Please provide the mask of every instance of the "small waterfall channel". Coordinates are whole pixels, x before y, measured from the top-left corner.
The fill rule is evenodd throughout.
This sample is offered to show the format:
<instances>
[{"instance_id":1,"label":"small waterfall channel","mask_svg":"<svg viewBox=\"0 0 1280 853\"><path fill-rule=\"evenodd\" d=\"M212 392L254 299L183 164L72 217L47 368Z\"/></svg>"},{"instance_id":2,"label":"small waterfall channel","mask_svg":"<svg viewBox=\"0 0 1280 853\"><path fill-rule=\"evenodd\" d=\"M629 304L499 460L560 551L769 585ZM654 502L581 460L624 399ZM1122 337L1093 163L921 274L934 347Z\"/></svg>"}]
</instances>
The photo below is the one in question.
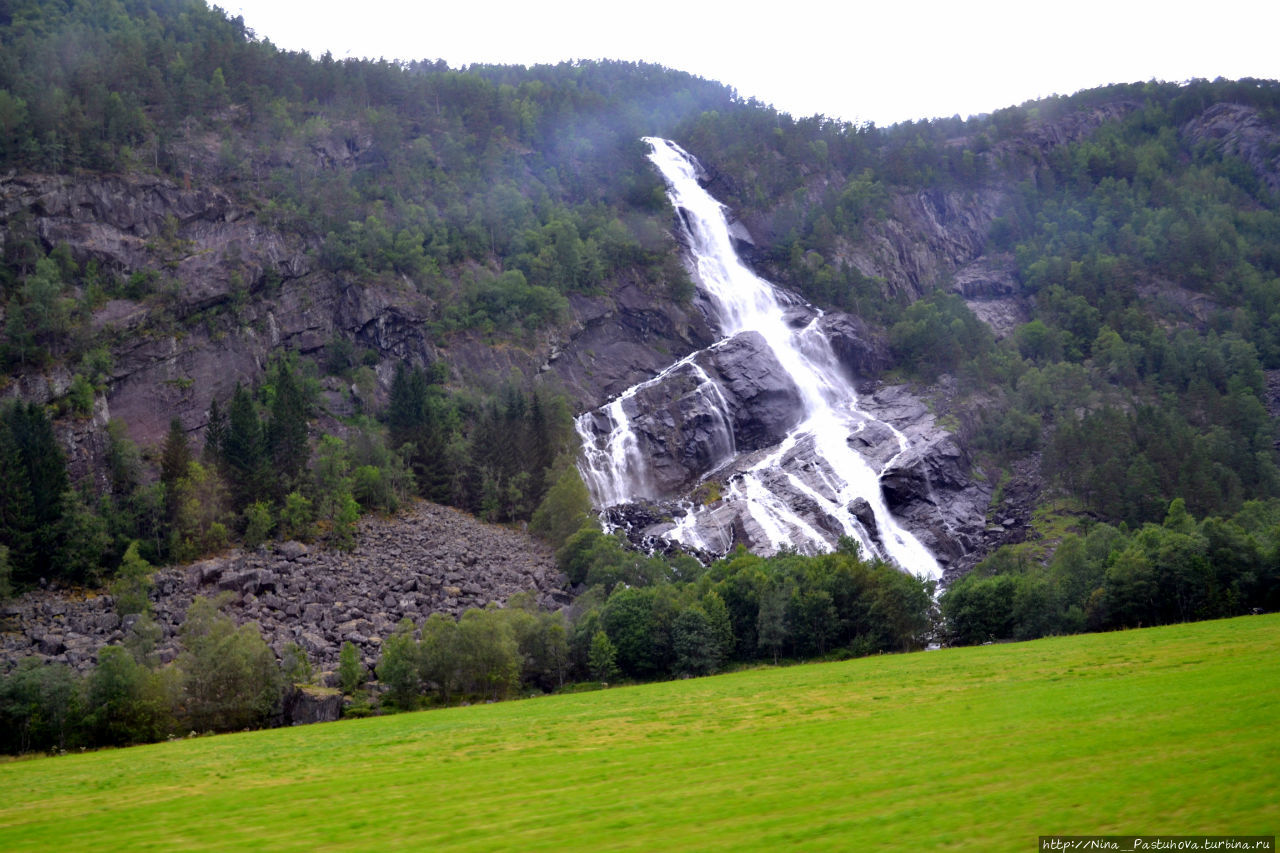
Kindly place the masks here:
<instances>
[{"instance_id":1,"label":"small waterfall channel","mask_svg":"<svg viewBox=\"0 0 1280 853\"><path fill-rule=\"evenodd\" d=\"M823 329L823 313L751 272L735 251L724 206L703 189L698 179L702 171L696 160L672 141L649 137L650 158L664 178L688 248L690 270L722 336L711 348L691 354L576 421L585 448L578 466L598 510L639 501L664 501L671 518L656 535L707 552L724 553L738 540L765 554L789 547L809 554L832 549L840 535L856 538L866 553L878 554L914 574L940 577L939 565L927 548L896 521L884 502L879 477L908 446L903 433L859 410L857 393ZM894 436L898 452L878 462L856 451L850 439L867 432ZM758 417L752 414L753 401L770 399L773 407ZM760 419L787 429L757 428Z\"/></svg>"}]
</instances>

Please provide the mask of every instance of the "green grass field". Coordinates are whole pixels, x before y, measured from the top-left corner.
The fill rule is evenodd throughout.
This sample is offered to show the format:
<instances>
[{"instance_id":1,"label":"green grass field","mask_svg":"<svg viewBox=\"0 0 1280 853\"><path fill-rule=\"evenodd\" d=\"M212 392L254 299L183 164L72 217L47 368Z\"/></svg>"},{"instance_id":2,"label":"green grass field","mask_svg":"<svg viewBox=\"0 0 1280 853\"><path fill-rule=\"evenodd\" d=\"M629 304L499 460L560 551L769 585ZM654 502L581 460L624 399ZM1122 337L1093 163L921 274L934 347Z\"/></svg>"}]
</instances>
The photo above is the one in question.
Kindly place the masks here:
<instances>
[{"instance_id":1,"label":"green grass field","mask_svg":"<svg viewBox=\"0 0 1280 853\"><path fill-rule=\"evenodd\" d=\"M1280 614L1145 630L793 667L531 700L201 739L0 765L0 850L351 849L911 849L1034 850L1040 833L1275 834L1280 815Z\"/></svg>"}]
</instances>

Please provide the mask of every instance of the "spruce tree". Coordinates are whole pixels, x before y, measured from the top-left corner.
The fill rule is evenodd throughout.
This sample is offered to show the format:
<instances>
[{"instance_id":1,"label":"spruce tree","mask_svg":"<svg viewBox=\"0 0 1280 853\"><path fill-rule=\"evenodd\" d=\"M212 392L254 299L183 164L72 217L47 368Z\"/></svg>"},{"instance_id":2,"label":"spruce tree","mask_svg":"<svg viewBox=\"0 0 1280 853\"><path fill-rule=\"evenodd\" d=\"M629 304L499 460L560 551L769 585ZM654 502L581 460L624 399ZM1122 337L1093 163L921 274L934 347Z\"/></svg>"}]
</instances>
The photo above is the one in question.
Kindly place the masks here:
<instances>
[{"instance_id":1,"label":"spruce tree","mask_svg":"<svg viewBox=\"0 0 1280 853\"><path fill-rule=\"evenodd\" d=\"M227 430L227 422L226 413L220 408L216 399L212 399L207 414L207 423L205 435L205 443L203 451L203 461L207 464L214 464L221 465L223 443L225 439Z\"/></svg>"},{"instance_id":2,"label":"spruce tree","mask_svg":"<svg viewBox=\"0 0 1280 853\"><path fill-rule=\"evenodd\" d=\"M181 477L185 475L189 464L193 459L187 437L180 420L176 417L171 420L168 432L162 448L160 465L162 482L169 488Z\"/></svg>"},{"instance_id":3,"label":"spruce tree","mask_svg":"<svg viewBox=\"0 0 1280 853\"><path fill-rule=\"evenodd\" d=\"M293 370L286 360L277 361L274 379L274 395L271 406L271 415L267 427L266 438L274 475L274 489L279 497L293 491L298 485L310 455L307 433L309 410L305 397L295 378Z\"/></svg>"},{"instance_id":4,"label":"spruce tree","mask_svg":"<svg viewBox=\"0 0 1280 853\"><path fill-rule=\"evenodd\" d=\"M187 475L188 468L193 459L186 435L180 420L176 417L171 420L169 430L161 450L160 478L165 490L165 508L168 521L172 524L178 516L178 481ZM216 401L211 408L216 407Z\"/></svg>"},{"instance_id":5,"label":"spruce tree","mask_svg":"<svg viewBox=\"0 0 1280 853\"><path fill-rule=\"evenodd\" d=\"M35 517L28 474L18 447L8 426L7 419L0 419L0 545L7 546L12 576L17 579L22 579L31 575L35 553Z\"/></svg>"},{"instance_id":6,"label":"spruce tree","mask_svg":"<svg viewBox=\"0 0 1280 853\"><path fill-rule=\"evenodd\" d=\"M221 457L224 474L229 490L233 509L238 513L263 494L267 474L264 432L249 391L238 383L228 406L227 428L221 444Z\"/></svg>"},{"instance_id":7,"label":"spruce tree","mask_svg":"<svg viewBox=\"0 0 1280 853\"><path fill-rule=\"evenodd\" d=\"M64 506L64 496L69 484L64 457L53 433L52 426L42 407L34 403L15 403L6 408L0 417L5 423L18 459L17 481L19 490L25 490L30 499L30 559L23 564L15 563L14 578L20 583L33 581L42 576L47 576L54 568L53 556L58 550ZM18 514L25 514L25 502L20 496Z\"/></svg>"}]
</instances>

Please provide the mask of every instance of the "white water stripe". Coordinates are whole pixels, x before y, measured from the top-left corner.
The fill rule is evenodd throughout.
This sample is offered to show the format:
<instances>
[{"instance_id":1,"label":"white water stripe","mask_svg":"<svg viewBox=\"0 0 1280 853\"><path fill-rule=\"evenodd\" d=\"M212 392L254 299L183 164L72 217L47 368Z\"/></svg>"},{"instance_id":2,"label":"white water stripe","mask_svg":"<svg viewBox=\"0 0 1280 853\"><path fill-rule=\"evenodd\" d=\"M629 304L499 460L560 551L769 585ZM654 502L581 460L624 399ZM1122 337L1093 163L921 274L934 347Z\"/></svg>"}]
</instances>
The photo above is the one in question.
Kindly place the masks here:
<instances>
[{"instance_id":1,"label":"white water stripe","mask_svg":"<svg viewBox=\"0 0 1280 853\"><path fill-rule=\"evenodd\" d=\"M829 342L814 320L798 331L789 327L785 319L786 309L799 303L747 269L734 251L724 207L699 185L697 161L672 142L656 138L645 138L652 147L650 157L668 183L668 196L680 214L698 287L713 306L724 339L744 331L758 332L799 391L803 412L802 423L751 469L732 479L723 502L741 502L772 548L797 547L807 550L830 549L830 536L815 528L767 487L765 474L781 467L801 436L811 436L820 463L814 473L835 498L827 497L790 470L783 479L796 493L804 495L872 553L882 553L910 571L938 578L941 569L926 547L896 522L884 502L877 472L847 442L849 435L874 418L858 409L856 391L847 383ZM645 466L623 405L638 393L689 363L703 381L696 393L714 388L722 411L728 407L720 389L693 360L699 352L678 361L653 378L626 390L603 409L610 431L602 438L595 432L601 409L578 418L578 429L585 443L581 469L597 506L607 506L642 497L662 497L649 494ZM691 506L669 535L674 540L707 548L695 522L718 510ZM874 514L883 549L877 548L848 507L857 498L864 498ZM716 450L717 457L736 452L727 414L722 420L729 438L729 451ZM897 441L900 455L908 446L905 435L888 424Z\"/></svg>"}]
</instances>

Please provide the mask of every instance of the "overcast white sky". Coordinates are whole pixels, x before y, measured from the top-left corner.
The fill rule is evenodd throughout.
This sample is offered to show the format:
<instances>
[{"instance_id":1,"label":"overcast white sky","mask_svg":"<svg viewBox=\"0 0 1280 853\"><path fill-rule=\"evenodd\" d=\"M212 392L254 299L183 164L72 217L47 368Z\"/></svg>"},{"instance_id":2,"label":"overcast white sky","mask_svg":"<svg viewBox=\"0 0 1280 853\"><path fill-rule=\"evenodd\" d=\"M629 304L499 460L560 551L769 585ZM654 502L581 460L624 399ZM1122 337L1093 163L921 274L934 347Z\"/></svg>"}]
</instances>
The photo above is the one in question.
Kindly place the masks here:
<instances>
[{"instance_id":1,"label":"overcast white sky","mask_svg":"<svg viewBox=\"0 0 1280 853\"><path fill-rule=\"evenodd\" d=\"M1117 82L1253 77L1280 79L1280 4L1272 0L1222 0L1210 3L1079 0L1075 3L991 0L881 0L875 4L835 0L740 0L734 3L661 0L621 3L580 0L452 0L446 3L397 0L211 0L280 48L345 57L443 60L455 68L474 62L524 65L596 58L650 61L717 80L799 117L815 114L881 125L912 119L983 113L1035 98Z\"/></svg>"}]
</instances>

